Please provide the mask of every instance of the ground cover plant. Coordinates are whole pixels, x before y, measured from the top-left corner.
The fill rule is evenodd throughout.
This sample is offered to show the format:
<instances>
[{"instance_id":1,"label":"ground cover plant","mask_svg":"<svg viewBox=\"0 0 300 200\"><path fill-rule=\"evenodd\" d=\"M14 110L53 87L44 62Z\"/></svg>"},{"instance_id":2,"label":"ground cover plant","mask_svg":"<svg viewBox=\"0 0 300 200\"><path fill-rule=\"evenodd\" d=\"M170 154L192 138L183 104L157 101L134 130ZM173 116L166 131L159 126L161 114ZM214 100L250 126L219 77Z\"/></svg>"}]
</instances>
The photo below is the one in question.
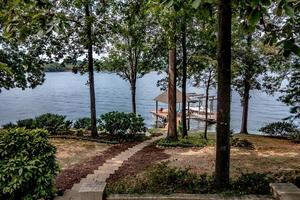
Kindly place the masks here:
<instances>
[{"instance_id":1,"label":"ground cover plant","mask_svg":"<svg viewBox=\"0 0 300 200\"><path fill-rule=\"evenodd\" d=\"M191 147L203 147L205 146L214 144L214 140L211 138L210 137L207 141L204 137L202 133L192 133L185 137L180 136L177 141L172 140L168 140L168 138L164 138L158 141L157 144L158 146L163 147L180 147L184 148Z\"/></svg>"},{"instance_id":2,"label":"ground cover plant","mask_svg":"<svg viewBox=\"0 0 300 200\"><path fill-rule=\"evenodd\" d=\"M0 133L0 199L44 199L50 197L54 194L53 183L55 177L58 171L58 166L55 158L56 148L52 145L50 143L48 139L48 132L45 130L30 130L22 128L15 129L3 130Z\"/></svg>"},{"instance_id":3,"label":"ground cover plant","mask_svg":"<svg viewBox=\"0 0 300 200\"><path fill-rule=\"evenodd\" d=\"M184 193L221 193L219 192L230 194L269 194L269 184L272 179L267 176L267 174L253 173L243 174L239 177L231 180L229 185L222 190L218 190L214 181L214 176L206 174L199 174L193 173L188 169L183 169L175 167L170 167L166 162L162 162L151 167L138 176L132 177L127 177L116 182L108 185L106 192L109 194L139 194L154 193L161 194Z\"/></svg>"}]
</instances>

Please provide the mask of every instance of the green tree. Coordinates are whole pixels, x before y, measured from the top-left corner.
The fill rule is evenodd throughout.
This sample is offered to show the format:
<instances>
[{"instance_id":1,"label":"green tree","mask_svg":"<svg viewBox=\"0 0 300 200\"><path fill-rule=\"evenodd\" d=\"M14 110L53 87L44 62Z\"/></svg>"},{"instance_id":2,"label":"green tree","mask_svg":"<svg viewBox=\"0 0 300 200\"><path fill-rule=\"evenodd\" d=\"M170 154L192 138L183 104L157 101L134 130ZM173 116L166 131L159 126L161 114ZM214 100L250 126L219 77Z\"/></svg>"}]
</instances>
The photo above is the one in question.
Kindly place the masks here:
<instances>
[{"instance_id":1,"label":"green tree","mask_svg":"<svg viewBox=\"0 0 300 200\"><path fill-rule=\"evenodd\" d=\"M290 78L289 83L281 92L285 93L280 98L281 101L287 105L291 107L290 110L291 116L286 119L297 120L299 120L300 118L300 73L299 69L295 69Z\"/></svg>"},{"instance_id":2,"label":"green tree","mask_svg":"<svg viewBox=\"0 0 300 200\"><path fill-rule=\"evenodd\" d=\"M157 18L159 23L162 28L162 31L165 36L167 42L168 52L168 64L169 62L168 71L168 133L167 138L170 140L178 140L177 131L177 120L176 101L177 103L176 94L176 90L177 68L176 70L177 63L176 54L177 40L179 32L179 28L177 24L178 17L177 12L180 7L178 7L178 2L171 1L171 3L167 1L155 0L151 0L150 2L151 10L153 14Z\"/></svg>"},{"instance_id":3,"label":"green tree","mask_svg":"<svg viewBox=\"0 0 300 200\"><path fill-rule=\"evenodd\" d=\"M240 133L248 134L248 117L250 94L250 90L262 90L262 85L261 76L267 72L267 63L263 59L262 52L259 48L258 45L254 46L252 36L247 36L247 38L241 41L237 42L236 47L234 47L233 57L234 61L234 67L233 72L234 76L233 81L233 86L235 90L239 93L241 97L241 101L243 108L242 121Z\"/></svg>"},{"instance_id":4,"label":"green tree","mask_svg":"<svg viewBox=\"0 0 300 200\"><path fill-rule=\"evenodd\" d=\"M132 111L136 114L136 89L137 79L142 77L151 70L155 70L161 62L160 56L157 55L160 50L159 47L156 43L157 39L157 28L155 27L155 23L152 19L149 12L147 12L147 0L131 0L125 2L121 1L117 1L112 8L113 12L109 18L113 21L113 25L110 31L110 35L108 39L109 45L109 49L108 56L102 59L102 61L98 63L98 70L102 70L114 72L118 74L122 78L130 83L131 94L132 98Z\"/></svg>"},{"instance_id":5,"label":"green tree","mask_svg":"<svg viewBox=\"0 0 300 200\"><path fill-rule=\"evenodd\" d=\"M74 69L75 73L78 69L81 73L88 73L88 81L90 97L91 129L91 135L94 137L98 136L97 130L95 90L94 85L94 54L100 54L104 44L104 39L106 31L106 21L107 23L105 12L106 8L104 2L102 2L91 0L80 0L76 1L70 0L62 0L54 2L55 7L53 10L57 24L54 24L52 28L57 33L52 34L51 47L50 52L61 60L63 60L63 64L72 64L77 65ZM78 67L78 62L81 59L80 65Z\"/></svg>"},{"instance_id":6,"label":"green tree","mask_svg":"<svg viewBox=\"0 0 300 200\"><path fill-rule=\"evenodd\" d=\"M46 62L42 57L45 53L46 48L44 43L47 43L47 37L44 35L36 34L41 30L47 30L53 17L49 11L52 7L50 1L19 1L14 0L10 1L1 1L0 4L0 89L20 88L24 89L29 87L34 88L44 82L44 75L42 65Z\"/></svg>"}]
</instances>

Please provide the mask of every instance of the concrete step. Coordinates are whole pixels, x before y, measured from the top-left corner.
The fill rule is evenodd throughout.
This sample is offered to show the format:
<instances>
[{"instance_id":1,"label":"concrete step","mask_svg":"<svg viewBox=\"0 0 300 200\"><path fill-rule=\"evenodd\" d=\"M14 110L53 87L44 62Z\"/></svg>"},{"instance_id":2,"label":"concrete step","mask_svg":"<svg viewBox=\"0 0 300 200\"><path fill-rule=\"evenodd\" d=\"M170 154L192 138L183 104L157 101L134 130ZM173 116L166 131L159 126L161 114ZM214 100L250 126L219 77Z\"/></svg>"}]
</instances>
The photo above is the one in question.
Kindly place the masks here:
<instances>
[{"instance_id":1,"label":"concrete step","mask_svg":"<svg viewBox=\"0 0 300 200\"><path fill-rule=\"evenodd\" d=\"M227 197L223 195L213 194L182 194L162 195L155 194L135 195L131 195L125 194L119 195L121 194L114 194L116 195L111 195L106 198L108 200L159 200L273 200L273 198L267 195L259 195L261 196L255 195L251 195L233 196L235 197L229 196Z\"/></svg>"},{"instance_id":2,"label":"concrete step","mask_svg":"<svg viewBox=\"0 0 300 200\"><path fill-rule=\"evenodd\" d=\"M291 183L271 183L270 185L271 191L273 195L274 198L278 200L300 200L300 189L293 184Z\"/></svg>"},{"instance_id":3,"label":"concrete step","mask_svg":"<svg viewBox=\"0 0 300 200\"><path fill-rule=\"evenodd\" d=\"M101 200L103 199L103 195L106 184L106 182L104 182L96 180L89 179L89 181L82 184L79 191L79 196L80 196L82 200Z\"/></svg>"}]
</instances>

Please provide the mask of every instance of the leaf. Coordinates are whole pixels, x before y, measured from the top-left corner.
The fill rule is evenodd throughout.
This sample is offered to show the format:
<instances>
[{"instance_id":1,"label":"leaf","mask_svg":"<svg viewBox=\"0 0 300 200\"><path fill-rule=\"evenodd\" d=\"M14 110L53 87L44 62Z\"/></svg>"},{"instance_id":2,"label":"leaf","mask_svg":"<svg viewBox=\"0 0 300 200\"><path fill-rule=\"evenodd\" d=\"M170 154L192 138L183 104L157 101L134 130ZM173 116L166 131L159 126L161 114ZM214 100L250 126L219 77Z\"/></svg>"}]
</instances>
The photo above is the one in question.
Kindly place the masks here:
<instances>
[{"instance_id":1,"label":"leaf","mask_svg":"<svg viewBox=\"0 0 300 200\"><path fill-rule=\"evenodd\" d=\"M256 9L252 11L248 19L250 24L250 25L255 26L258 22L260 19L261 13Z\"/></svg>"},{"instance_id":2,"label":"leaf","mask_svg":"<svg viewBox=\"0 0 300 200\"><path fill-rule=\"evenodd\" d=\"M293 16L294 14L294 8L290 7L292 6L286 5L284 7L285 13L289 16Z\"/></svg>"},{"instance_id":3,"label":"leaf","mask_svg":"<svg viewBox=\"0 0 300 200\"><path fill-rule=\"evenodd\" d=\"M201 0L194 0L193 4L192 2L192 7L196 9L200 6Z\"/></svg>"}]
</instances>

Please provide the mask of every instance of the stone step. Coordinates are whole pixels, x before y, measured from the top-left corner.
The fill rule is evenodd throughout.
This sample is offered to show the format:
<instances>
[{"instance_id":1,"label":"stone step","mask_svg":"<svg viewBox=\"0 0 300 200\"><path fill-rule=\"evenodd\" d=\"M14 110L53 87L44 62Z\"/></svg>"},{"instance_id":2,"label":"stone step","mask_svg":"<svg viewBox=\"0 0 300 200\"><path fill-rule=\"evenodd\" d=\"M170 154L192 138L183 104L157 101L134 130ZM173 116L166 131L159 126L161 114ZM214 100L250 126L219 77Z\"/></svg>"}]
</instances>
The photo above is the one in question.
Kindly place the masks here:
<instances>
[{"instance_id":1,"label":"stone step","mask_svg":"<svg viewBox=\"0 0 300 200\"><path fill-rule=\"evenodd\" d=\"M153 142L163 137L161 136L141 143L122 152L113 158L108 160L102 165L98 167L98 170L94 170L94 174L90 174L85 178L81 179L80 183L74 184L71 190L67 190L62 197L55 198L55 200L102 200L104 191L106 184L106 179L112 174L120 168L123 164L125 162L136 153Z\"/></svg>"},{"instance_id":2,"label":"stone step","mask_svg":"<svg viewBox=\"0 0 300 200\"><path fill-rule=\"evenodd\" d=\"M271 183L270 185L271 191L273 195L274 198L278 200L300 200L300 189L293 184L291 183Z\"/></svg>"},{"instance_id":3,"label":"stone step","mask_svg":"<svg viewBox=\"0 0 300 200\"><path fill-rule=\"evenodd\" d=\"M125 194L119 195L121 194L114 194L116 195L111 195L106 198L108 200L159 200L273 200L273 198L267 195L251 195L233 196L235 197L229 196L227 197L223 195L223 196L216 194L182 194L162 195L153 194L137 195L131 195Z\"/></svg>"},{"instance_id":4,"label":"stone step","mask_svg":"<svg viewBox=\"0 0 300 200\"><path fill-rule=\"evenodd\" d=\"M82 200L101 200L103 199L103 195L106 184L106 182L95 180L89 179L89 181L82 184L79 191L79 196L80 196Z\"/></svg>"},{"instance_id":5,"label":"stone step","mask_svg":"<svg viewBox=\"0 0 300 200\"><path fill-rule=\"evenodd\" d=\"M89 174L87 177L87 179L90 179L102 181L106 181L106 179L108 179L110 175L111 174L100 173L96 173L98 174Z\"/></svg>"}]
</instances>

